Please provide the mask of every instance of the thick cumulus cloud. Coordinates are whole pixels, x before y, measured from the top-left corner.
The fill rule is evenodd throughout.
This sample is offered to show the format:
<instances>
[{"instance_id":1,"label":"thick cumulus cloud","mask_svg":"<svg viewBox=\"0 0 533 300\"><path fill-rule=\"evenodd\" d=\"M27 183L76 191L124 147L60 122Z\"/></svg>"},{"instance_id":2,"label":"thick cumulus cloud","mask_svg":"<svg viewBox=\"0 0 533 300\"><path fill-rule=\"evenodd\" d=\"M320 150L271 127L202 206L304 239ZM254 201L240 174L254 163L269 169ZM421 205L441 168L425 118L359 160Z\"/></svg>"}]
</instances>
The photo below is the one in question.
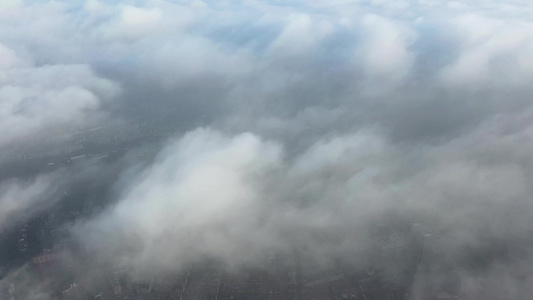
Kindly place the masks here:
<instances>
[{"instance_id":1,"label":"thick cumulus cloud","mask_svg":"<svg viewBox=\"0 0 533 300\"><path fill-rule=\"evenodd\" d=\"M73 230L88 252L103 260L132 265L139 269L176 269L207 255L235 266L252 263L268 251L290 251L294 248L306 249L319 261L352 257L354 265L370 261L400 274L405 260L381 251L386 258L377 259L369 232L387 219L397 218L429 228L435 234L424 240L424 248L439 263L423 265L417 272L413 289L422 295L440 289L451 273L462 281L460 294L474 298L517 299L529 294L530 276L521 268L531 261L512 253L531 232L531 197L533 105L531 101L533 73L533 6L525 0L508 3L493 1L178 1L151 0L130 2L89 0L83 3L8 0L0 3L0 148L35 140L41 134L57 134L104 119L161 120L179 125L180 136L173 138L150 165L134 176L127 171L116 185L118 197L101 215L79 223ZM2 184L2 195L27 193L30 200L58 179L37 179L29 189L12 180ZM471 272L471 253L487 253L487 247L504 242L508 255ZM24 211L32 201L15 203L10 200L3 204Z\"/></svg>"},{"instance_id":2,"label":"thick cumulus cloud","mask_svg":"<svg viewBox=\"0 0 533 300\"><path fill-rule=\"evenodd\" d=\"M205 253L230 261L235 257L251 255L250 250L259 250L260 246L268 246L269 240L259 243L257 236L269 236L268 229L262 226L262 206L268 207L269 203L264 203L261 193L262 181L268 179L267 174L280 166L281 153L278 145L262 141L259 137L249 134L228 137L209 129L201 129L188 133L178 141L165 148L152 165L135 177L122 194L118 203L101 216L82 225L77 230L86 236L87 245L105 248L98 250L104 253L113 253L111 257L128 260L128 264L144 267L170 268L182 267L193 259L199 259ZM108 241L110 237L120 239L119 243ZM251 235L250 230L256 231Z\"/></svg>"}]
</instances>

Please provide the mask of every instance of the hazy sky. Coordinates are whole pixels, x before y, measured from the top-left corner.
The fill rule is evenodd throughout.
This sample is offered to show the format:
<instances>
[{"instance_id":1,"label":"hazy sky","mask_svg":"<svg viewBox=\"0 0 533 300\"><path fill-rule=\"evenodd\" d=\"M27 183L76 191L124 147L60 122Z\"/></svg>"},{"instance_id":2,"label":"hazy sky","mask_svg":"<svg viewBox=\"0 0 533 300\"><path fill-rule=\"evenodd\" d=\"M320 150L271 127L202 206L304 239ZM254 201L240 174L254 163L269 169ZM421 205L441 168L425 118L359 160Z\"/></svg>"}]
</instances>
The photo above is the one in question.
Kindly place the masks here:
<instances>
[{"instance_id":1,"label":"hazy sky","mask_svg":"<svg viewBox=\"0 0 533 300\"><path fill-rule=\"evenodd\" d=\"M522 239L533 234L532 172L533 164L533 4L529 1L466 0L462 1L389 0L245 1L31 1L1 0L0 5L0 150L78 128L139 118L171 120L180 124L181 132L169 140L152 164L137 171L125 171L118 183L115 202L95 218L78 222L72 231L103 261L111 259L144 268L176 269L207 254L237 266L255 261L267 251L286 250L297 245L310 249L318 261L348 255L368 243L367 228L392 213L411 222L420 222L441 232L436 251L451 260L468 250L486 247L486 240ZM524 266L533 266L527 258L518 263L496 262L479 274L461 273L463 294L476 299L525 299L530 293L533 279ZM42 175L28 182L11 180L0 183L0 231L9 224L4 214L25 216L53 201L58 182L66 183L67 172ZM439 270L422 270L419 286L439 280ZM15 202L12 195L23 193L25 199ZM326 243L320 237L332 237Z\"/></svg>"}]
</instances>

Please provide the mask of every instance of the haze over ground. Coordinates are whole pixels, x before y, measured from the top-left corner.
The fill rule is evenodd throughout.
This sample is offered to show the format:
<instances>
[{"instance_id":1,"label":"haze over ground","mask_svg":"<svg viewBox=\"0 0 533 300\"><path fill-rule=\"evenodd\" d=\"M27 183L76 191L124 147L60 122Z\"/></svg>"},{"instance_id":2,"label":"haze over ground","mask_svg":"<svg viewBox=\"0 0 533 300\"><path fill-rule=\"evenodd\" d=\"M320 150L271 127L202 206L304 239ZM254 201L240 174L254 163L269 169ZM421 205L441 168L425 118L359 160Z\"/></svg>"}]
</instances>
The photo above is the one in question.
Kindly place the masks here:
<instances>
[{"instance_id":1,"label":"haze over ground","mask_svg":"<svg viewBox=\"0 0 533 300\"><path fill-rule=\"evenodd\" d=\"M111 262L130 266L138 272L167 272L181 269L208 256L235 268L252 265L270 252L304 249L320 264L341 258L357 266L376 260L392 274L402 271L409 257L373 257L369 233L376 224L394 222L419 224L439 237L433 247L443 265L453 265L461 281L462 293L472 299L528 299L532 293L530 246L522 256L486 258L485 253L501 243L512 245L530 241L533 228L532 176L533 159L533 4L528 1L340 1L32 1L4 0L0 2L0 157L5 163L19 158L20 153L46 142L68 144L72 132L147 120L173 124L177 130L163 139L155 157L139 159L131 152L115 163L56 169L29 176L5 176L0 185L0 233L56 205L61 194L81 178L108 179L113 191L99 210L68 227L71 235L92 259L94 270ZM443 269L420 268L412 288L416 292L443 280ZM473 257L482 257L482 267L473 271L465 264ZM47 295L46 286L33 286L37 294Z\"/></svg>"}]
</instances>

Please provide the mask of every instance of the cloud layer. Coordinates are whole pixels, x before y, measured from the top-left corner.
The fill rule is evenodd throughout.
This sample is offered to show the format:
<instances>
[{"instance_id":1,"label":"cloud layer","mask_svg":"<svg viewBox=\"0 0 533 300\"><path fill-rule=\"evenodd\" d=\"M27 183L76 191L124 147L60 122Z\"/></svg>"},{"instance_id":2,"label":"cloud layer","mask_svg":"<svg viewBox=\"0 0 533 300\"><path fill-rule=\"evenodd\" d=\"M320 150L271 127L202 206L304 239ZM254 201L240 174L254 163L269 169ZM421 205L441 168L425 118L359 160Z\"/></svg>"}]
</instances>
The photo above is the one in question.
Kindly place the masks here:
<instances>
[{"instance_id":1,"label":"cloud layer","mask_svg":"<svg viewBox=\"0 0 533 300\"><path fill-rule=\"evenodd\" d=\"M372 243L369 233L375 225L396 218L411 223L421 223L438 233L429 246L442 263L417 272L415 291L437 289L445 274L441 265L453 265L462 281L462 294L475 300L490 294L495 299L517 299L529 294L531 279L514 260L491 262L483 272L474 274L462 267L473 248L483 252L494 240L514 244L531 234L531 199L533 107L531 100L533 73L533 6L526 1L501 2L493 1L198 1L86 1L82 3L8 0L0 5L0 148L11 151L20 145L35 144L40 138L59 136L100 123L156 119L178 125L178 130L150 164L124 172L119 182L112 182L117 196L101 214L79 222L72 231L86 249L104 262L111 260L143 269L173 270L208 255L236 266L252 263L269 251L290 251L295 247L306 249L320 262L361 254L350 263L357 264L374 259L368 248ZM11 180L2 183L0 190L0 214L32 209L35 197L61 179L53 177L39 177L28 183ZM13 203L12 194L24 195L24 201ZM532 266L529 259L519 258L524 265ZM392 269L405 267L399 262Z\"/></svg>"}]
</instances>

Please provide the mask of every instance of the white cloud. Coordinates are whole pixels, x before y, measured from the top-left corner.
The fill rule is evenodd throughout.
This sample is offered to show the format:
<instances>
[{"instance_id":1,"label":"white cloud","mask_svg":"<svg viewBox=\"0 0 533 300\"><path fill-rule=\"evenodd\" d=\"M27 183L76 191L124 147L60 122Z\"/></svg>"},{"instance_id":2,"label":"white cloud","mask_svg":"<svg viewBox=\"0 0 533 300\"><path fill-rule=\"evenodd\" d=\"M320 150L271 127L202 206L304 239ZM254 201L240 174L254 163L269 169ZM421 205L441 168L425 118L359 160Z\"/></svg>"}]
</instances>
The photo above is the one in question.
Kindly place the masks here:
<instances>
[{"instance_id":1,"label":"white cloud","mask_svg":"<svg viewBox=\"0 0 533 300\"><path fill-rule=\"evenodd\" d=\"M331 24L324 20L314 20L311 16L304 14L295 14L288 17L287 23L280 34L272 43L271 50L278 55L285 56L291 56L304 55L312 52L323 39L333 32L334 28Z\"/></svg>"},{"instance_id":2,"label":"white cloud","mask_svg":"<svg viewBox=\"0 0 533 300\"><path fill-rule=\"evenodd\" d=\"M123 6L121 10L119 17L110 29L111 39L115 38L116 39L124 38L129 39L135 39L155 34L160 30L162 30L162 20L163 16L162 11L157 8L142 8L131 6Z\"/></svg>"},{"instance_id":3,"label":"white cloud","mask_svg":"<svg viewBox=\"0 0 533 300\"><path fill-rule=\"evenodd\" d=\"M363 17L362 24L364 38L362 40L361 45L356 51L356 61L362 65L367 75L371 77L375 77L382 79L400 80L404 78L409 74L414 63L416 55L413 51L412 47L416 39L416 32L404 24L392 21L382 17L374 15L367 15Z\"/></svg>"},{"instance_id":4,"label":"white cloud","mask_svg":"<svg viewBox=\"0 0 533 300\"><path fill-rule=\"evenodd\" d=\"M9 68L2 70L0 93L0 131L0 147L5 145L30 139L49 134L49 132L66 125L72 127L85 125L90 121L95 121L98 114L98 109L102 100L109 99L117 94L118 88L114 83L97 77L87 65L67 65L33 66L28 62L24 62L20 68Z\"/></svg>"},{"instance_id":5,"label":"white cloud","mask_svg":"<svg viewBox=\"0 0 533 300\"><path fill-rule=\"evenodd\" d=\"M260 223L261 205L257 188L266 172L278 166L280 162L280 153L277 145L263 141L251 134L243 134L233 137L228 137L209 129L199 129L188 133L181 139L164 149L156 163L135 179L136 184L128 188L122 196L120 202L101 217L79 229L84 236L88 236L87 246L106 247L112 247L123 245L136 245L131 249L125 249L130 263L140 266L169 269L184 265L189 259L197 259L204 254L229 260L236 256L244 260L249 254L242 247L246 245L258 250L255 235L265 235ZM124 233L133 240L113 241L109 239L118 234ZM255 231L254 237L249 235L250 230ZM102 239L107 240L107 244L101 244Z\"/></svg>"},{"instance_id":6,"label":"white cloud","mask_svg":"<svg viewBox=\"0 0 533 300\"><path fill-rule=\"evenodd\" d=\"M18 58L16 54L13 50L6 47L0 44L0 70L11 68L19 64L20 64L20 60Z\"/></svg>"},{"instance_id":7,"label":"white cloud","mask_svg":"<svg viewBox=\"0 0 533 300\"><path fill-rule=\"evenodd\" d=\"M474 85L479 86L487 85L505 87L514 87L527 83L531 78L532 74L528 71L531 59L531 54L528 50L531 46L533 34L533 23L512 20L507 23L498 19L482 17L477 15L467 15L459 17L454 21L458 35L462 43L461 53L455 62L443 69L443 76L444 80L453 84L464 86Z\"/></svg>"},{"instance_id":8,"label":"white cloud","mask_svg":"<svg viewBox=\"0 0 533 300\"><path fill-rule=\"evenodd\" d=\"M57 192L62 182L62 174L57 173L53 174L41 175L30 181L13 180L0 183L0 235L7 228L11 227L18 222L28 219L37 213L51 206L59 200Z\"/></svg>"}]
</instances>

